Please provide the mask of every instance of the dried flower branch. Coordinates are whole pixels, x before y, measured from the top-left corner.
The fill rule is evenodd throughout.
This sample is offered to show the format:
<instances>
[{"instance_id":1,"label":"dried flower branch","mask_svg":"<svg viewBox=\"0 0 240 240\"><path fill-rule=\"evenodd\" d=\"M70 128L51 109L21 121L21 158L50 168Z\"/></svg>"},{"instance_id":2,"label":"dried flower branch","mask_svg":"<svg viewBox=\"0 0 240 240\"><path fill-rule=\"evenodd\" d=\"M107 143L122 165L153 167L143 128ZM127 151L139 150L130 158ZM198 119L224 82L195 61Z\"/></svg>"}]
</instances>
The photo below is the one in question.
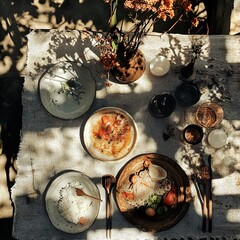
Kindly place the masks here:
<instances>
[{"instance_id":1,"label":"dried flower branch","mask_svg":"<svg viewBox=\"0 0 240 240\"><path fill-rule=\"evenodd\" d=\"M156 22L161 21L167 21L167 19L173 19L173 16L177 18L176 22L181 21L185 13L192 10L192 5L190 0L102 0L107 4L109 4L110 8L110 16L109 23L110 29L109 33L105 37L107 38L104 40L100 40L100 57L106 69L111 70L111 63L117 62L121 63L124 59L130 59L137 51L145 35L149 32ZM118 26L117 16L117 12L119 9L123 9L126 16L130 18L133 23L133 27L127 32L124 32L122 25ZM197 26L197 22L196 20L192 22L193 26ZM174 21L173 25L177 24Z\"/></svg>"}]
</instances>

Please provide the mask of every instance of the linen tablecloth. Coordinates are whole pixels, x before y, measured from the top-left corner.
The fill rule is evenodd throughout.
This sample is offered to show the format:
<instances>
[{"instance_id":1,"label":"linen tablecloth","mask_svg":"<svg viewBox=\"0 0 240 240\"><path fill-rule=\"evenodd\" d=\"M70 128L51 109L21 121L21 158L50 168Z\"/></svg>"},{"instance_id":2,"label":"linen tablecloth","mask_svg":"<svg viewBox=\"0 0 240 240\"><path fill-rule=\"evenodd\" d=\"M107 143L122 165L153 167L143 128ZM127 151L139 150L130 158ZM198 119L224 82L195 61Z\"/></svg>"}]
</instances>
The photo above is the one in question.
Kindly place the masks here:
<instances>
[{"instance_id":1,"label":"linen tablecloth","mask_svg":"<svg viewBox=\"0 0 240 240\"><path fill-rule=\"evenodd\" d=\"M161 35L156 33L146 36L143 43L140 47L146 59L147 67L143 76L131 85L120 84L108 77L98 58L98 49L94 46L95 42L90 35L77 31L32 31L28 36L28 49L25 82L22 98L23 106L23 120L22 137L17 161L18 169L16 182L12 189L15 210L13 230L13 236L17 239L105 239L105 202L101 204L99 214L95 222L88 231L74 235L64 233L54 228L49 219L44 207L43 192L51 177L64 170L69 169L81 171L90 177L98 187L103 200L105 193L101 185L101 176L107 173L116 175L120 169L128 160L142 153L158 153L170 157L180 165L189 177L191 185L192 199L188 212L180 222L168 230L156 234L143 232L125 220L118 210L115 201L113 205L113 222L112 239L198 239L203 238L240 239L240 113L239 109L240 105L239 95L240 85L240 36L190 36L174 34ZM81 117L71 120L62 120L54 117L47 113L41 104L38 93L38 82L42 75L49 65L61 61L68 61L81 62L91 70L96 82L96 98L88 111ZM80 138L81 125L95 110L107 106L113 106L122 108L134 117L138 130L138 140L135 149L126 157L113 163L104 162L94 159L84 150ZM178 104L173 114L169 118L156 119L152 117L148 110L149 101L155 94L166 91L174 94L176 88L181 82L178 77L179 67L186 63L189 59L192 44L200 41L204 42L203 50L196 64L197 73L195 81L198 85L202 94L200 100L196 105L189 107L183 107ZM191 146L182 142L180 137L182 129L188 124L194 123L194 112L201 103L209 100L213 100L221 104L224 110L224 119L220 125L228 134L227 144L219 149L213 149L207 143L206 137L208 130L204 129L205 136L201 144ZM213 233L203 233L201 229L202 216L200 203L190 176L195 173L201 163L200 159L206 161L208 154L212 154L213 182ZM161 77L154 77L149 71L149 63L158 54L165 55L171 62L170 72ZM171 133L169 139L164 140L163 133Z\"/></svg>"}]
</instances>

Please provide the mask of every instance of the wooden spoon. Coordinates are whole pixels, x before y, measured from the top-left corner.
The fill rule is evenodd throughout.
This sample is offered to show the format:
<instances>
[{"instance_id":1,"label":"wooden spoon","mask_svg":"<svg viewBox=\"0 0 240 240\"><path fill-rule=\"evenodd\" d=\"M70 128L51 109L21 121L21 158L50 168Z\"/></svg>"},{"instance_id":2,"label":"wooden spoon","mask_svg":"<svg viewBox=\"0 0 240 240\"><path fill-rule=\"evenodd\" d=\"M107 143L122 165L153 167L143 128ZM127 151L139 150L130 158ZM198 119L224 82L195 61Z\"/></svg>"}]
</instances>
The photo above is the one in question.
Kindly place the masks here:
<instances>
[{"instance_id":1,"label":"wooden spoon","mask_svg":"<svg viewBox=\"0 0 240 240\"><path fill-rule=\"evenodd\" d=\"M102 176L102 185L106 192L106 239L111 238L111 234L112 222L111 218L112 216L111 209L112 211L111 196L111 191L114 186L116 182L116 181L115 177L109 174L105 174L107 175Z\"/></svg>"},{"instance_id":2,"label":"wooden spoon","mask_svg":"<svg viewBox=\"0 0 240 240\"><path fill-rule=\"evenodd\" d=\"M206 232L207 213L207 189L206 184L207 186L207 179L208 181L210 177L209 174L209 169L208 167L204 165L201 169L200 176L203 181L204 185L203 196L203 209L202 207L203 215L203 219L202 228L203 232Z\"/></svg>"},{"instance_id":3,"label":"wooden spoon","mask_svg":"<svg viewBox=\"0 0 240 240\"><path fill-rule=\"evenodd\" d=\"M75 188L76 190L77 197L78 196L86 196L93 199L100 201L101 201L103 200L96 197L86 194L83 190L79 188Z\"/></svg>"}]
</instances>

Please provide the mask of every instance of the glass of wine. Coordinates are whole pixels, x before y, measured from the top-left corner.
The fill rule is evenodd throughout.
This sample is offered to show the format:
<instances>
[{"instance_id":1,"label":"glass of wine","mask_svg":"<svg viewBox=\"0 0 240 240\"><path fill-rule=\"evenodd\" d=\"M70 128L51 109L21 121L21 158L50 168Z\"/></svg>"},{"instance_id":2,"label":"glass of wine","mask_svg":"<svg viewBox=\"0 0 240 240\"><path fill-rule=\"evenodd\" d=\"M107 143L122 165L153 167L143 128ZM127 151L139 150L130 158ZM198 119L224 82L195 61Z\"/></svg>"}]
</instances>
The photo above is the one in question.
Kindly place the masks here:
<instances>
[{"instance_id":1,"label":"glass of wine","mask_svg":"<svg viewBox=\"0 0 240 240\"><path fill-rule=\"evenodd\" d=\"M212 102L206 102L201 105L198 108L195 114L196 119L197 123L203 127L210 128L218 126L222 121L223 120L224 112L222 107L216 103Z\"/></svg>"}]
</instances>

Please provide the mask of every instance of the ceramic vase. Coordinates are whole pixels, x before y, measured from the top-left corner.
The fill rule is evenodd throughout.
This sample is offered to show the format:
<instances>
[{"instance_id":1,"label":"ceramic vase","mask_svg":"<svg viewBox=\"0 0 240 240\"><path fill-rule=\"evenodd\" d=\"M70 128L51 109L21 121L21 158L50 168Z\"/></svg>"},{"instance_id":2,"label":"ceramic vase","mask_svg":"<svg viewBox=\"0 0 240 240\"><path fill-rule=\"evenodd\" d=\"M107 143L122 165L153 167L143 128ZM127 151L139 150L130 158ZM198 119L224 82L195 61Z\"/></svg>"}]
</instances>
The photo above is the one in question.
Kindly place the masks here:
<instances>
[{"instance_id":1,"label":"ceramic vase","mask_svg":"<svg viewBox=\"0 0 240 240\"><path fill-rule=\"evenodd\" d=\"M146 68L146 61L142 52L143 51L138 50L132 57L131 59L125 59L120 63L117 62L113 68L111 70L112 75L116 78L119 82L127 84L131 83L139 79L143 74Z\"/></svg>"},{"instance_id":2,"label":"ceramic vase","mask_svg":"<svg viewBox=\"0 0 240 240\"><path fill-rule=\"evenodd\" d=\"M184 81L191 81L195 79L196 72L195 71L195 60L197 59L193 58L192 58L190 62L186 65L181 68L180 70L180 74L179 78Z\"/></svg>"}]
</instances>

